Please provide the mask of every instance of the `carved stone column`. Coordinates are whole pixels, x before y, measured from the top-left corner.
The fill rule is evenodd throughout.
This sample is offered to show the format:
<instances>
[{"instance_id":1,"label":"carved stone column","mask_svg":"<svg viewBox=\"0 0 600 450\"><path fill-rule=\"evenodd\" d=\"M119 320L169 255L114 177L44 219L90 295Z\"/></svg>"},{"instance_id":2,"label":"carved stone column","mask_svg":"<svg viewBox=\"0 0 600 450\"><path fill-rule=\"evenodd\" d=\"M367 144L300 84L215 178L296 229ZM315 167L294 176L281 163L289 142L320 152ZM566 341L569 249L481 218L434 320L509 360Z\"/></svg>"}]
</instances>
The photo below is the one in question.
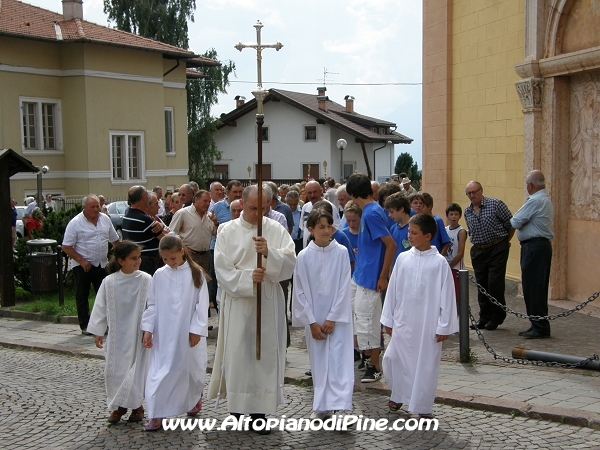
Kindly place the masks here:
<instances>
[{"instance_id":1,"label":"carved stone column","mask_svg":"<svg viewBox=\"0 0 600 450\"><path fill-rule=\"evenodd\" d=\"M524 121L524 140L523 144L524 158L524 175L534 169L541 169L541 147L542 125L542 96L544 80L541 78L531 77L515 82L515 86L521 103L523 107Z\"/></svg>"},{"instance_id":2,"label":"carved stone column","mask_svg":"<svg viewBox=\"0 0 600 450\"><path fill-rule=\"evenodd\" d=\"M553 300L567 299L569 270L573 270L574 266L569 264L568 255L568 247L569 237L568 233L570 194L570 102L570 79L566 77L550 77L545 79L543 89L543 110L542 114L544 127L541 142L541 165L540 169L544 172L546 180L546 189L552 200L554 211L554 237L552 241L553 253L550 277L550 287L549 298Z\"/></svg>"}]
</instances>

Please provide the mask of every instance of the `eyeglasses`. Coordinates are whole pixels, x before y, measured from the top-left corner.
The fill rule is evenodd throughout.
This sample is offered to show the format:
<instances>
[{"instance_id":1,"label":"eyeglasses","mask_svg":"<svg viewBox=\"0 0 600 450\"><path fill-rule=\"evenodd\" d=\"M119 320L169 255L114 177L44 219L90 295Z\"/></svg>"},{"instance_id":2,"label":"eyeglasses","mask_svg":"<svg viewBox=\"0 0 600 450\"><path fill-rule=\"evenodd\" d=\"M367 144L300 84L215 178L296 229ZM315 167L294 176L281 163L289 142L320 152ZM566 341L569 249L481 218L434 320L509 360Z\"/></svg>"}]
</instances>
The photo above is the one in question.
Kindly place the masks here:
<instances>
[{"instance_id":1,"label":"eyeglasses","mask_svg":"<svg viewBox=\"0 0 600 450\"><path fill-rule=\"evenodd\" d=\"M467 191L465 192L466 196L469 196L474 195L482 189L480 188L477 189L472 191Z\"/></svg>"}]
</instances>

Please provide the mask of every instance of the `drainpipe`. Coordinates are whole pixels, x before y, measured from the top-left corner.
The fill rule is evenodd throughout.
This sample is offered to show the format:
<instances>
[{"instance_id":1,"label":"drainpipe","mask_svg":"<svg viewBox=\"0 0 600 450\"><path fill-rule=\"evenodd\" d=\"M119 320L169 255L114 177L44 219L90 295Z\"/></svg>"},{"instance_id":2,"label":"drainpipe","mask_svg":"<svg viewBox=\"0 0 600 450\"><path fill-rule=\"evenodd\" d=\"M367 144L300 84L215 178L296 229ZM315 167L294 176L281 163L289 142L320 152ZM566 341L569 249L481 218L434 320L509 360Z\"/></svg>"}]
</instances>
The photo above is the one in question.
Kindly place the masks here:
<instances>
[{"instance_id":1,"label":"drainpipe","mask_svg":"<svg viewBox=\"0 0 600 450\"><path fill-rule=\"evenodd\" d=\"M175 60L177 61L176 65L163 74L163 78L164 77L179 67L180 63L180 61L179 59Z\"/></svg>"},{"instance_id":2,"label":"drainpipe","mask_svg":"<svg viewBox=\"0 0 600 450\"><path fill-rule=\"evenodd\" d=\"M387 147L387 145L392 144L392 141L387 141L384 145L374 150L374 158L373 175L374 181L377 181L376 176L376 151L377 151L384 148L385 147ZM391 176L391 171L390 174Z\"/></svg>"}]
</instances>

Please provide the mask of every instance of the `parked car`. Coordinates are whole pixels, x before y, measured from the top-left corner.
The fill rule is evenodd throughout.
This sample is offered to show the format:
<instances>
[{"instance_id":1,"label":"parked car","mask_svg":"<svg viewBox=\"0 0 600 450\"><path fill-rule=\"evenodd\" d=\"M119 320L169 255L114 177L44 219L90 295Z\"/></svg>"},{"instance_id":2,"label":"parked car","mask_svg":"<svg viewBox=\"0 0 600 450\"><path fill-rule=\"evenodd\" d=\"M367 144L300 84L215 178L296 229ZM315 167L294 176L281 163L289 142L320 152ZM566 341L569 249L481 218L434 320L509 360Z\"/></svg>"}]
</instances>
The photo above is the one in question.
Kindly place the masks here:
<instances>
[{"instance_id":1,"label":"parked car","mask_svg":"<svg viewBox=\"0 0 600 450\"><path fill-rule=\"evenodd\" d=\"M129 205L128 205L127 201L115 201L107 205L107 209L110 216L112 222L120 238L122 239L122 221L126 211Z\"/></svg>"},{"instance_id":2,"label":"parked car","mask_svg":"<svg viewBox=\"0 0 600 450\"><path fill-rule=\"evenodd\" d=\"M22 220L26 207L24 206L16 206L17 213L16 230L17 234L17 238L22 238L24 235L24 225Z\"/></svg>"}]
</instances>

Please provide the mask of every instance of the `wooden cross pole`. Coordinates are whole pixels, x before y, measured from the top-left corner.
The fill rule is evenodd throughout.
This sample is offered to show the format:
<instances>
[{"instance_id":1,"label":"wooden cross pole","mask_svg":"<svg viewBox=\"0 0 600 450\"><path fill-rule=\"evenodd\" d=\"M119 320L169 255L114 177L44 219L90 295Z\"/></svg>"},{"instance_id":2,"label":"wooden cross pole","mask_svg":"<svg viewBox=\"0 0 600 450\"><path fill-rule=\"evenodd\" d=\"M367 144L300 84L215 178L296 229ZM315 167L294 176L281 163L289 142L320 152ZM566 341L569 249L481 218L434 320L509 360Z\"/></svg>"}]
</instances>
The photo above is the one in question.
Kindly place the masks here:
<instances>
[{"instance_id":1,"label":"wooden cross pole","mask_svg":"<svg viewBox=\"0 0 600 450\"><path fill-rule=\"evenodd\" d=\"M256 30L257 38L256 44L245 44L238 42L234 47L241 52L245 48L254 48L257 53L257 88L252 93L256 99L257 103L257 112L256 116L257 130L257 145L258 149L257 162L257 166L258 210L261 217L257 225L257 236L262 236L262 199L263 195L262 186L262 132L264 121L264 113L263 106L264 100L268 92L263 89L261 64L262 60L262 50L266 48L275 48L277 52L284 46L278 41L274 44L262 44L261 39L261 29L264 25L259 20L254 26ZM261 284L257 283L257 306L256 329L256 359L261 360ZM262 255L257 252L257 268L262 268Z\"/></svg>"}]
</instances>

